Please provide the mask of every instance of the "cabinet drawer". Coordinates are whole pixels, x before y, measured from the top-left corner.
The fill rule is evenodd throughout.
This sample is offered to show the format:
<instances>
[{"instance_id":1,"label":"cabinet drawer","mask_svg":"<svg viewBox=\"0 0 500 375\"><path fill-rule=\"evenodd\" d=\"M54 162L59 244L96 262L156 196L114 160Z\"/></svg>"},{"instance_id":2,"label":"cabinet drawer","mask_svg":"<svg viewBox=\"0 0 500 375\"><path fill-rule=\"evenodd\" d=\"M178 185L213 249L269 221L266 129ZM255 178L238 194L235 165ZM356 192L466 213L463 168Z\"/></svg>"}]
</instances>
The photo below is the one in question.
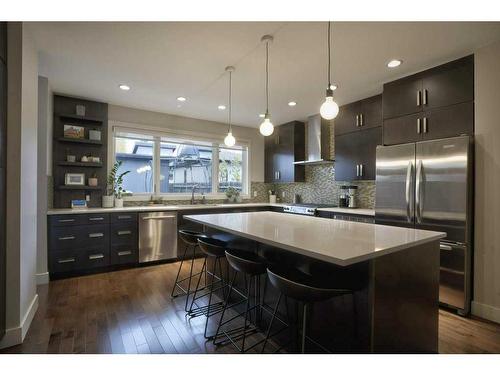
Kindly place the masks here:
<instances>
[{"instance_id":1,"label":"cabinet drawer","mask_svg":"<svg viewBox=\"0 0 500 375\"><path fill-rule=\"evenodd\" d=\"M84 259L83 263L84 263L86 269L96 268L109 266L110 262L110 256L109 247L97 247L89 249L85 251Z\"/></svg>"},{"instance_id":2,"label":"cabinet drawer","mask_svg":"<svg viewBox=\"0 0 500 375\"><path fill-rule=\"evenodd\" d=\"M58 251L54 251L49 254L49 270L51 273L66 272L73 271L81 269L85 267L84 260L83 252L77 250L71 249L72 250Z\"/></svg>"},{"instance_id":3,"label":"cabinet drawer","mask_svg":"<svg viewBox=\"0 0 500 375\"><path fill-rule=\"evenodd\" d=\"M108 247L110 238L109 233L109 224L103 224L101 225L94 225L82 226L78 228L83 232L82 246L86 248L98 246L99 247Z\"/></svg>"},{"instance_id":4,"label":"cabinet drawer","mask_svg":"<svg viewBox=\"0 0 500 375\"><path fill-rule=\"evenodd\" d=\"M109 223L109 214L103 214L95 213L97 214L92 214L84 215L82 222L84 224L104 224Z\"/></svg>"},{"instance_id":5,"label":"cabinet drawer","mask_svg":"<svg viewBox=\"0 0 500 375\"><path fill-rule=\"evenodd\" d=\"M137 221L137 213L133 212L125 212L121 213L112 213L111 216L111 222L113 223Z\"/></svg>"},{"instance_id":6,"label":"cabinet drawer","mask_svg":"<svg viewBox=\"0 0 500 375\"><path fill-rule=\"evenodd\" d=\"M110 262L112 265L129 264L138 263L138 250L137 245L131 245L117 245L111 246Z\"/></svg>"},{"instance_id":7,"label":"cabinet drawer","mask_svg":"<svg viewBox=\"0 0 500 375\"><path fill-rule=\"evenodd\" d=\"M83 215L79 214L75 214L73 215L53 215L49 216L49 225L53 227L62 226L69 226L82 224L83 220Z\"/></svg>"},{"instance_id":8,"label":"cabinet drawer","mask_svg":"<svg viewBox=\"0 0 500 375\"><path fill-rule=\"evenodd\" d=\"M116 223L111 225L111 244L113 245L124 244L128 244L132 245L137 246L138 242L138 231L136 222L125 222L121 223Z\"/></svg>"},{"instance_id":9,"label":"cabinet drawer","mask_svg":"<svg viewBox=\"0 0 500 375\"><path fill-rule=\"evenodd\" d=\"M49 245L49 250L54 250L75 249L81 246L84 242L85 234L81 226L71 226L67 227L59 227L51 228L50 232Z\"/></svg>"}]
</instances>

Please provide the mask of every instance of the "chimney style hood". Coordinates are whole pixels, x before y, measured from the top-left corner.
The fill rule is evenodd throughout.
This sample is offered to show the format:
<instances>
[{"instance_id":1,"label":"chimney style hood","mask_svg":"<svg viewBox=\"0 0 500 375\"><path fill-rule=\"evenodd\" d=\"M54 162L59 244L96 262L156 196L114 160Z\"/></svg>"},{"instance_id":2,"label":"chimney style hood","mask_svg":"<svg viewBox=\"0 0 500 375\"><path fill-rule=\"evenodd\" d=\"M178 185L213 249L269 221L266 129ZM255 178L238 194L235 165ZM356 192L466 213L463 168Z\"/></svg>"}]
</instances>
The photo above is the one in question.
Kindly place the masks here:
<instances>
[{"instance_id":1,"label":"chimney style hood","mask_svg":"<svg viewBox=\"0 0 500 375\"><path fill-rule=\"evenodd\" d=\"M322 119L320 115L319 114L308 117L307 132L307 160L293 162L297 165L304 165L325 164L335 162L331 159L330 152L330 141L331 121Z\"/></svg>"}]
</instances>

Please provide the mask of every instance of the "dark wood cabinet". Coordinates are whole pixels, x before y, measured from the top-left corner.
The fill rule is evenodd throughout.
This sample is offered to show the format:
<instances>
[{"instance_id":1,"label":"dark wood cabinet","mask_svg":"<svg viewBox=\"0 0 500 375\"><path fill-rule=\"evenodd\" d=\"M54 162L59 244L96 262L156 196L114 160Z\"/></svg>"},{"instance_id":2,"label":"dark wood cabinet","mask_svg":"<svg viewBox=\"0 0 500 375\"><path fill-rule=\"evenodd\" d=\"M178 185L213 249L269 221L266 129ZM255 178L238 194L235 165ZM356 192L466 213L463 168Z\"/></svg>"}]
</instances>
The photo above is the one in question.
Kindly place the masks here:
<instances>
[{"instance_id":1,"label":"dark wood cabinet","mask_svg":"<svg viewBox=\"0 0 500 375\"><path fill-rule=\"evenodd\" d=\"M384 123L383 142L387 145L450 137L466 134L473 134L474 120L473 106L474 96L474 61L472 55L384 85L383 100L383 111Z\"/></svg>"},{"instance_id":2,"label":"dark wood cabinet","mask_svg":"<svg viewBox=\"0 0 500 375\"><path fill-rule=\"evenodd\" d=\"M273 134L265 139L265 182L279 183L294 182L303 182L305 179L305 167L302 165L295 165L294 161L301 161L305 160L305 126L303 122L295 121L275 127Z\"/></svg>"},{"instance_id":3,"label":"dark wood cabinet","mask_svg":"<svg viewBox=\"0 0 500 375\"><path fill-rule=\"evenodd\" d=\"M1 59L6 66L7 63L7 23L5 22L0 22L0 61Z\"/></svg>"},{"instance_id":4,"label":"dark wood cabinet","mask_svg":"<svg viewBox=\"0 0 500 375\"><path fill-rule=\"evenodd\" d=\"M6 231L5 227L6 223L6 148L7 126L7 34L7 22L0 22L0 340L4 336L6 327L6 244L5 240L6 236Z\"/></svg>"},{"instance_id":5,"label":"dark wood cabinet","mask_svg":"<svg viewBox=\"0 0 500 375\"><path fill-rule=\"evenodd\" d=\"M382 127L376 127L357 132L336 136L335 141L336 156L335 163L335 180L340 181L367 180L374 180L376 175L376 147L382 143Z\"/></svg>"},{"instance_id":6,"label":"dark wood cabinet","mask_svg":"<svg viewBox=\"0 0 500 375\"><path fill-rule=\"evenodd\" d=\"M382 95L377 95L356 102L341 106L338 115L334 121L335 135L340 135L373 127L377 127L382 125Z\"/></svg>"}]
</instances>

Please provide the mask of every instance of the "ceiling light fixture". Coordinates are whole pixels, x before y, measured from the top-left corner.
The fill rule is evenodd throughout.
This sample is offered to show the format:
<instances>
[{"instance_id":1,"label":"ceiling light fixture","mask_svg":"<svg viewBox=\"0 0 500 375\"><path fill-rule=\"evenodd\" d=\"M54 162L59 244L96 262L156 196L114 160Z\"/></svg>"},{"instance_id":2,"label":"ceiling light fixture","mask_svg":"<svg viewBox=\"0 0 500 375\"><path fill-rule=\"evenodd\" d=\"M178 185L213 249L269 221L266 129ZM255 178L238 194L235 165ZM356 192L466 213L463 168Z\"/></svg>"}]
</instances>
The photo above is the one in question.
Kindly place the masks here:
<instances>
[{"instance_id":1,"label":"ceiling light fixture","mask_svg":"<svg viewBox=\"0 0 500 375\"><path fill-rule=\"evenodd\" d=\"M298 104L294 101L290 101L289 103L288 101L288 106L293 107L297 105Z\"/></svg>"},{"instance_id":2,"label":"ceiling light fixture","mask_svg":"<svg viewBox=\"0 0 500 375\"><path fill-rule=\"evenodd\" d=\"M232 74L235 70L236 69L232 66L226 66L225 71L229 73L229 96L228 103L229 107L228 114L228 125L229 127L227 136L225 137L224 142L226 146L231 147L235 145L236 141L235 137L232 134L231 113L232 115ZM220 108L222 106L219 106L219 110Z\"/></svg>"},{"instance_id":3,"label":"ceiling light fixture","mask_svg":"<svg viewBox=\"0 0 500 375\"><path fill-rule=\"evenodd\" d=\"M178 98L177 96L177 101L184 102L187 100L185 97L179 96Z\"/></svg>"},{"instance_id":4,"label":"ceiling light fixture","mask_svg":"<svg viewBox=\"0 0 500 375\"><path fill-rule=\"evenodd\" d=\"M338 86L334 84L331 84L330 87L331 90L334 91L338 88Z\"/></svg>"},{"instance_id":5,"label":"ceiling light fixture","mask_svg":"<svg viewBox=\"0 0 500 375\"><path fill-rule=\"evenodd\" d=\"M387 67L392 68L394 68L400 66L402 64L402 60L395 59L393 60L392 60L387 63Z\"/></svg>"},{"instance_id":6,"label":"ceiling light fixture","mask_svg":"<svg viewBox=\"0 0 500 375\"><path fill-rule=\"evenodd\" d=\"M124 91L128 91L130 90L130 86L129 86L125 84L121 84L120 83L119 88Z\"/></svg>"},{"instance_id":7,"label":"ceiling light fixture","mask_svg":"<svg viewBox=\"0 0 500 375\"><path fill-rule=\"evenodd\" d=\"M270 136L274 130L274 126L271 121L269 111L269 43L273 41L273 37L270 35L265 35L261 38L261 42L265 42L266 46L266 109L264 117L264 121L260 125L259 129L261 134L265 136Z\"/></svg>"},{"instance_id":8,"label":"ceiling light fixture","mask_svg":"<svg viewBox=\"0 0 500 375\"><path fill-rule=\"evenodd\" d=\"M221 111L226 109L226 106L224 105L219 105L218 108L218 110L222 110Z\"/></svg>"},{"instance_id":9,"label":"ceiling light fixture","mask_svg":"<svg viewBox=\"0 0 500 375\"><path fill-rule=\"evenodd\" d=\"M339 110L338 104L333 100L333 90L331 82L331 23L329 20L328 25L328 36L327 40L328 46L328 86L327 86L325 102L321 105L320 110L321 117L327 120L331 120L335 118L338 114Z\"/></svg>"}]
</instances>

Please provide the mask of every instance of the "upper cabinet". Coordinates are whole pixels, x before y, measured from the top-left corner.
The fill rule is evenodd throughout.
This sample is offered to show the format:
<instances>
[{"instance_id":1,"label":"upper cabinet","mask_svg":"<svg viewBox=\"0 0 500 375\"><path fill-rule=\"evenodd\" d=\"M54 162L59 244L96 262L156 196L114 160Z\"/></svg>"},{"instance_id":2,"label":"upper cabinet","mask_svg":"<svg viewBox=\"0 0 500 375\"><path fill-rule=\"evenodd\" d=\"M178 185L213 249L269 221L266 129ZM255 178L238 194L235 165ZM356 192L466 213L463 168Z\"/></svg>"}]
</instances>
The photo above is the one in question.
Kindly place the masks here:
<instances>
[{"instance_id":1,"label":"upper cabinet","mask_svg":"<svg viewBox=\"0 0 500 375\"><path fill-rule=\"evenodd\" d=\"M382 95L378 95L366 99L342 106L337 117L336 117L334 121L335 135L347 134L348 133L368 128L380 126L382 125Z\"/></svg>"},{"instance_id":2,"label":"upper cabinet","mask_svg":"<svg viewBox=\"0 0 500 375\"><path fill-rule=\"evenodd\" d=\"M473 55L437 67L384 85L383 99L384 141L386 145L411 142L427 139L437 139L473 133L474 68Z\"/></svg>"},{"instance_id":3,"label":"upper cabinet","mask_svg":"<svg viewBox=\"0 0 500 375\"><path fill-rule=\"evenodd\" d=\"M7 61L7 23L5 22L0 22L0 60L2 60L6 65Z\"/></svg>"},{"instance_id":4,"label":"upper cabinet","mask_svg":"<svg viewBox=\"0 0 500 375\"><path fill-rule=\"evenodd\" d=\"M305 160L305 123L297 121L293 121L288 123L275 127L273 134L265 138L265 182L277 183L296 182L301 182L305 181L305 167L302 165L295 165L294 161L301 161Z\"/></svg>"}]
</instances>

